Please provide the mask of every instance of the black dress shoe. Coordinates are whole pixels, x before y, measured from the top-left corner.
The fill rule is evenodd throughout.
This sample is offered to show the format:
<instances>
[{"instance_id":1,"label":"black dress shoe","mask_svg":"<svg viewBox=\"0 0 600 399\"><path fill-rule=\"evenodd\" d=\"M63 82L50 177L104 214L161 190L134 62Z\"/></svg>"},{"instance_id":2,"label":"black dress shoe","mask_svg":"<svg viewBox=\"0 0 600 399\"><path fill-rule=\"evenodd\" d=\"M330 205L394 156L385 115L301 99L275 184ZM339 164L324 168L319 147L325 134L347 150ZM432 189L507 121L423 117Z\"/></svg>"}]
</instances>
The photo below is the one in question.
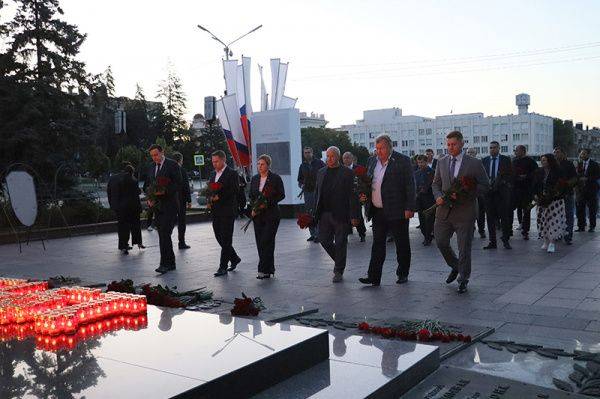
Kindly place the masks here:
<instances>
[{"instance_id":1,"label":"black dress shoe","mask_svg":"<svg viewBox=\"0 0 600 399\"><path fill-rule=\"evenodd\" d=\"M583 227L579 227L574 231L579 232L585 232L585 227L581 228Z\"/></svg>"},{"instance_id":2,"label":"black dress shoe","mask_svg":"<svg viewBox=\"0 0 600 399\"><path fill-rule=\"evenodd\" d=\"M460 294L463 293L467 292L467 282L461 282L459 285L457 292Z\"/></svg>"},{"instance_id":3,"label":"black dress shoe","mask_svg":"<svg viewBox=\"0 0 600 399\"><path fill-rule=\"evenodd\" d=\"M121 251L123 255L127 255L129 254L128 249L123 249L119 250Z\"/></svg>"},{"instance_id":4,"label":"black dress shoe","mask_svg":"<svg viewBox=\"0 0 600 399\"><path fill-rule=\"evenodd\" d=\"M523 239L525 240L529 240L529 234L525 232L526 233L522 233Z\"/></svg>"},{"instance_id":5,"label":"black dress shoe","mask_svg":"<svg viewBox=\"0 0 600 399\"><path fill-rule=\"evenodd\" d=\"M481 232L478 234L480 234L480 238L485 239L486 238L486 234Z\"/></svg>"},{"instance_id":6,"label":"black dress shoe","mask_svg":"<svg viewBox=\"0 0 600 399\"><path fill-rule=\"evenodd\" d=\"M142 244L138 244L138 248L140 249L144 249L147 247Z\"/></svg>"},{"instance_id":7,"label":"black dress shoe","mask_svg":"<svg viewBox=\"0 0 600 399\"><path fill-rule=\"evenodd\" d=\"M170 270L164 266L159 266L155 271L160 274L163 274L168 272Z\"/></svg>"},{"instance_id":8,"label":"black dress shoe","mask_svg":"<svg viewBox=\"0 0 600 399\"><path fill-rule=\"evenodd\" d=\"M504 241L503 240L503 245L505 249L512 249L512 248L508 240Z\"/></svg>"},{"instance_id":9,"label":"black dress shoe","mask_svg":"<svg viewBox=\"0 0 600 399\"><path fill-rule=\"evenodd\" d=\"M492 249L496 249L497 248L497 244L493 243L489 243L488 245L483 247L484 250Z\"/></svg>"},{"instance_id":10,"label":"black dress shoe","mask_svg":"<svg viewBox=\"0 0 600 399\"><path fill-rule=\"evenodd\" d=\"M425 240L423 243L424 246L430 246L431 244L431 240Z\"/></svg>"},{"instance_id":11,"label":"black dress shoe","mask_svg":"<svg viewBox=\"0 0 600 399\"><path fill-rule=\"evenodd\" d=\"M314 243L320 243L320 240L316 237L311 241Z\"/></svg>"},{"instance_id":12,"label":"black dress shoe","mask_svg":"<svg viewBox=\"0 0 600 399\"><path fill-rule=\"evenodd\" d=\"M398 277L398 280L395 282L398 284L403 284L408 282L408 278L406 277Z\"/></svg>"},{"instance_id":13,"label":"black dress shoe","mask_svg":"<svg viewBox=\"0 0 600 399\"><path fill-rule=\"evenodd\" d=\"M241 262L241 258L239 258L235 261L231 261L231 265L227 268L227 271L232 271L236 269L237 265Z\"/></svg>"},{"instance_id":14,"label":"black dress shoe","mask_svg":"<svg viewBox=\"0 0 600 399\"><path fill-rule=\"evenodd\" d=\"M458 275L458 271L455 269L453 269L448 276L446 280L446 283L449 284L456 280L456 279Z\"/></svg>"},{"instance_id":15,"label":"black dress shoe","mask_svg":"<svg viewBox=\"0 0 600 399\"><path fill-rule=\"evenodd\" d=\"M185 243L179 243L179 249L189 249L192 247L188 245L184 242Z\"/></svg>"},{"instance_id":16,"label":"black dress shoe","mask_svg":"<svg viewBox=\"0 0 600 399\"><path fill-rule=\"evenodd\" d=\"M572 245L572 240L570 239L565 239L564 241L566 245Z\"/></svg>"},{"instance_id":17,"label":"black dress shoe","mask_svg":"<svg viewBox=\"0 0 600 399\"><path fill-rule=\"evenodd\" d=\"M217 277L225 275L227 275L227 269L225 268L220 269L216 270L218 271L214 273L214 276Z\"/></svg>"},{"instance_id":18,"label":"black dress shoe","mask_svg":"<svg viewBox=\"0 0 600 399\"><path fill-rule=\"evenodd\" d=\"M305 241L309 242L314 240L314 237L311 236Z\"/></svg>"},{"instance_id":19,"label":"black dress shoe","mask_svg":"<svg viewBox=\"0 0 600 399\"><path fill-rule=\"evenodd\" d=\"M595 228L593 227L591 227L591 229L590 227L588 231L591 232L595 232Z\"/></svg>"},{"instance_id":20,"label":"black dress shoe","mask_svg":"<svg viewBox=\"0 0 600 399\"><path fill-rule=\"evenodd\" d=\"M360 282L363 284L369 284L373 286L379 286L380 284L380 282L378 282L374 281L367 277L363 278L359 278L359 282Z\"/></svg>"}]
</instances>

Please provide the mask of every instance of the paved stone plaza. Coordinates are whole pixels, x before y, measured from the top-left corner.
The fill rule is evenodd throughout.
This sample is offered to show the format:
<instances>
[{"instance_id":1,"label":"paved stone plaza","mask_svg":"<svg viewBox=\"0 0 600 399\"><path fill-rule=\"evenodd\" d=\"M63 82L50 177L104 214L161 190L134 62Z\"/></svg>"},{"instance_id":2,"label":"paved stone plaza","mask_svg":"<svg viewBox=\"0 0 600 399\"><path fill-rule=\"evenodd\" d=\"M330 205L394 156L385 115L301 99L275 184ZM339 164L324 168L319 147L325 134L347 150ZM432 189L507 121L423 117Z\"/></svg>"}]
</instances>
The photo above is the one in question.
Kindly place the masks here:
<instances>
[{"instance_id":1,"label":"paved stone plaza","mask_svg":"<svg viewBox=\"0 0 600 399\"><path fill-rule=\"evenodd\" d=\"M593 344L600 342L600 235L592 233L576 233L573 246L558 245L558 253L549 254L539 248L541 244L538 240L523 241L516 230L512 250L501 249L486 251L481 249L488 241L475 237L473 255L473 271L468 294L457 295L456 284L446 285L444 281L449 271L435 246L425 247L421 245L422 238L413 219L410 231L413 257L409 283L400 286L395 283L394 244L389 244L381 287L363 286L356 280L365 274L368 264L372 237L368 231L367 243L360 243L357 235L350 236L348 263L343 283L335 284L331 282L333 264L320 246L306 241L307 232L299 229L293 220L283 220L277 237L275 278L270 280L256 280L257 255L252 228L245 234L239 230L243 222L238 220L233 243L243 260L237 270L226 277L215 278L211 275L217 267L219 250L209 223L188 225L187 241L193 249L177 252L177 271L160 276L153 271L158 265L158 233L144 231L144 241L148 248L142 251L132 250L127 257L116 251L117 233L50 240L45 252L40 242L32 242L20 255L16 245L0 246L0 275L41 279L58 275L79 277L87 281L100 282L130 278L137 284L146 282L176 285L180 290L205 287L214 292L215 297L230 301L242 292L262 298L267 307L284 305L314 307L326 312L380 318L432 318L450 322L494 327L499 334L549 338Z\"/></svg>"}]
</instances>

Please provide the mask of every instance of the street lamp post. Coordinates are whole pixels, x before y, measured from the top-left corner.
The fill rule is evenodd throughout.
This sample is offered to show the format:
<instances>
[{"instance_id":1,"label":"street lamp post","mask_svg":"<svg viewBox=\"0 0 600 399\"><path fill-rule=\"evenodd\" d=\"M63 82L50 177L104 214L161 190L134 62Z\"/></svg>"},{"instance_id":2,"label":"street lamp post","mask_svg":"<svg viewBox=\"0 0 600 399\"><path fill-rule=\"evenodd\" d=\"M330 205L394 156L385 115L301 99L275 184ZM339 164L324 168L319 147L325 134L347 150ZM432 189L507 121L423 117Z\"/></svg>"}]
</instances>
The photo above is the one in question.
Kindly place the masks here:
<instances>
[{"instance_id":1,"label":"street lamp post","mask_svg":"<svg viewBox=\"0 0 600 399\"><path fill-rule=\"evenodd\" d=\"M225 59L229 61L229 57L233 55L233 53L230 49L230 46L246 36L256 31L262 27L262 24L242 35L236 39L232 41L227 44L217 37L214 34L204 27L198 24L198 28L206 32L215 40L224 46Z\"/></svg>"}]
</instances>

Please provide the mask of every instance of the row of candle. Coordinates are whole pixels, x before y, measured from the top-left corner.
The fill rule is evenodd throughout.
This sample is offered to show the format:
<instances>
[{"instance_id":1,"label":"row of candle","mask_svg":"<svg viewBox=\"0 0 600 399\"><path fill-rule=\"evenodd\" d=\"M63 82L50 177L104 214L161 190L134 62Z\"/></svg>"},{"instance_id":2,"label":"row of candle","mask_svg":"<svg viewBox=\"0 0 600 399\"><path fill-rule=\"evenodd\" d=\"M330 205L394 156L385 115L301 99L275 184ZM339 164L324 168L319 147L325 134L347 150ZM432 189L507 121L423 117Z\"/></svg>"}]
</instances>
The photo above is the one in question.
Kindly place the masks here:
<instances>
[{"instance_id":1,"label":"row of candle","mask_svg":"<svg viewBox=\"0 0 600 399\"><path fill-rule=\"evenodd\" d=\"M38 335L36 338L36 348L48 351L71 350L75 348L79 342L101 336L107 333L124 329L127 330L139 330L147 327L147 318L144 314L137 316L119 316L107 319L79 327L75 334L62 334L57 336L45 335Z\"/></svg>"},{"instance_id":2,"label":"row of candle","mask_svg":"<svg viewBox=\"0 0 600 399\"><path fill-rule=\"evenodd\" d=\"M27 280L21 279L8 278L0 277L0 287L11 286L12 286L25 283L27 282Z\"/></svg>"},{"instance_id":3,"label":"row of candle","mask_svg":"<svg viewBox=\"0 0 600 399\"><path fill-rule=\"evenodd\" d=\"M111 317L121 315L135 315L145 313L147 309L146 297L142 295L138 295L121 293L107 293L96 299L59 309L50 310L35 316L35 333L40 334L54 335L63 334L73 334L79 326L94 322Z\"/></svg>"},{"instance_id":4,"label":"row of candle","mask_svg":"<svg viewBox=\"0 0 600 399\"><path fill-rule=\"evenodd\" d=\"M48 290L48 281L38 281L36 282L24 282L19 284L0 286L0 291L7 293L10 293L20 295L31 293L33 292L44 291Z\"/></svg>"}]
</instances>

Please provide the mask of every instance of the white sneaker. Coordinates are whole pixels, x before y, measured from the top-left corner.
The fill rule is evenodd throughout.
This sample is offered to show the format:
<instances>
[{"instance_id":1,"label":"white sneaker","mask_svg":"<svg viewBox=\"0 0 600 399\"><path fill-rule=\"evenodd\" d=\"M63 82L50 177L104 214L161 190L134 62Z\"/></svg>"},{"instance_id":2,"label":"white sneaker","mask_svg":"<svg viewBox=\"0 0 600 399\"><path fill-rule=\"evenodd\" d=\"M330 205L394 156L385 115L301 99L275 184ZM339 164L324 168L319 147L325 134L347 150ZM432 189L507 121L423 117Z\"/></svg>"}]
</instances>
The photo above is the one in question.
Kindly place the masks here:
<instances>
[{"instance_id":1,"label":"white sneaker","mask_svg":"<svg viewBox=\"0 0 600 399\"><path fill-rule=\"evenodd\" d=\"M548 243L546 242L545 241L541 247L542 250L546 250L548 247Z\"/></svg>"},{"instance_id":2,"label":"white sneaker","mask_svg":"<svg viewBox=\"0 0 600 399\"><path fill-rule=\"evenodd\" d=\"M548 246L547 252L550 253L554 253L555 251L555 245L554 243L550 243Z\"/></svg>"}]
</instances>

